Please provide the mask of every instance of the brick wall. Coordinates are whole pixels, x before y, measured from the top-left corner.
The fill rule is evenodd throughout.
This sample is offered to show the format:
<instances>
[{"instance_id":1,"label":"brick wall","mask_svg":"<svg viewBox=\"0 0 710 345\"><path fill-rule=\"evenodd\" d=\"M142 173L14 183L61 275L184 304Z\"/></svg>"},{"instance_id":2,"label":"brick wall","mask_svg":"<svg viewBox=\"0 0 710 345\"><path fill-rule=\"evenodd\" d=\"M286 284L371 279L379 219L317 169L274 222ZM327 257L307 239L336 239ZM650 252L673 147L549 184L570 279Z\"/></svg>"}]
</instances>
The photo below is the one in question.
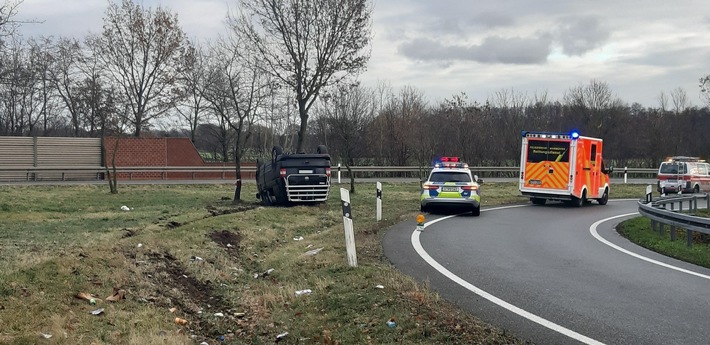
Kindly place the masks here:
<instances>
[{"instance_id":1,"label":"brick wall","mask_svg":"<svg viewBox=\"0 0 710 345\"><path fill-rule=\"evenodd\" d=\"M118 149L116 153L116 167L183 167L206 166L234 166L234 162L222 163L205 163L201 156L189 138L127 138L105 137L104 143L106 165L110 167L116 142L118 139ZM158 172L120 173L118 179L232 179L236 178L234 171L226 173L212 172L170 172L164 175ZM254 179L254 173L242 173L242 179ZM242 163L242 166L254 166L254 163Z\"/></svg>"}]
</instances>

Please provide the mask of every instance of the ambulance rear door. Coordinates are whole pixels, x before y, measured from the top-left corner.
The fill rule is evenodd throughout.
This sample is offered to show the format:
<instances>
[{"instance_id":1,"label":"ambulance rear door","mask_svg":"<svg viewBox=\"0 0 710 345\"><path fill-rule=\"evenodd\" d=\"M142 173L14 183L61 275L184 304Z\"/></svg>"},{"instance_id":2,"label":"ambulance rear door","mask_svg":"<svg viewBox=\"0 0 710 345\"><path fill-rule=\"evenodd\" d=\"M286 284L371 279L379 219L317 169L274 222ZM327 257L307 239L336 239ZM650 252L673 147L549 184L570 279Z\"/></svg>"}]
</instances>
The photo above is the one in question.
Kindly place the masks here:
<instances>
[{"instance_id":1,"label":"ambulance rear door","mask_svg":"<svg viewBox=\"0 0 710 345\"><path fill-rule=\"evenodd\" d=\"M524 159L520 160L525 164L520 188L523 192L557 194L555 195L570 195L571 191L570 177L574 172L574 166L570 164L570 157L575 157L576 140L564 139L532 138L526 138L527 147L523 147L523 153Z\"/></svg>"}]
</instances>

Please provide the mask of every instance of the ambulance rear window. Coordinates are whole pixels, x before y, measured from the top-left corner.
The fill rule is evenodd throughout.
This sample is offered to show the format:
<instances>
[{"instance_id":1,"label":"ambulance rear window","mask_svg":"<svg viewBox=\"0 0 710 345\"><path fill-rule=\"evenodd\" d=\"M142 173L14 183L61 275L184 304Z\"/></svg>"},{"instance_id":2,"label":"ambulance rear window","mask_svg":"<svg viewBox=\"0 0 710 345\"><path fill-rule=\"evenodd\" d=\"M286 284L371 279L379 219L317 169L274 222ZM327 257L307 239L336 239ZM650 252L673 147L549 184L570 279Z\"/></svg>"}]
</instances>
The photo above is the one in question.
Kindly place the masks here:
<instances>
[{"instance_id":1,"label":"ambulance rear window","mask_svg":"<svg viewBox=\"0 0 710 345\"><path fill-rule=\"evenodd\" d=\"M470 175L464 172L433 172L430 178L430 182L471 182L471 178Z\"/></svg>"},{"instance_id":2,"label":"ambulance rear window","mask_svg":"<svg viewBox=\"0 0 710 345\"><path fill-rule=\"evenodd\" d=\"M529 163L536 163L546 161L569 162L569 142L565 141L546 141L528 140L527 161Z\"/></svg>"},{"instance_id":3,"label":"ambulance rear window","mask_svg":"<svg viewBox=\"0 0 710 345\"><path fill-rule=\"evenodd\" d=\"M659 168L659 173L664 174L684 174L685 172L685 166L684 164L672 163L662 163L660 169Z\"/></svg>"}]
</instances>

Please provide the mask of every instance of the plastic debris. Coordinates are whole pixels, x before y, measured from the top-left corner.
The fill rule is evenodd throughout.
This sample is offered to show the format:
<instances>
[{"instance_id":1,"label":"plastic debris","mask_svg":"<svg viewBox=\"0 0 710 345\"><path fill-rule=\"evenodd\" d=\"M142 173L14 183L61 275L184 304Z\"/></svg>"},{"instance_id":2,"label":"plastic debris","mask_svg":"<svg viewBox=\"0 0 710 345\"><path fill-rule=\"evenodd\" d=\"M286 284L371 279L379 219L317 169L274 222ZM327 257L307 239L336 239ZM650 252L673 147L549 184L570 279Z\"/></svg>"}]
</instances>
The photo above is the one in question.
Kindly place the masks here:
<instances>
[{"instance_id":1,"label":"plastic debris","mask_svg":"<svg viewBox=\"0 0 710 345\"><path fill-rule=\"evenodd\" d=\"M188 320L177 317L175 319L175 323L179 325L187 325L189 323Z\"/></svg>"},{"instance_id":2,"label":"plastic debris","mask_svg":"<svg viewBox=\"0 0 710 345\"><path fill-rule=\"evenodd\" d=\"M312 292L312 290L310 289L305 289L303 290L299 290L295 292L296 296L310 295Z\"/></svg>"},{"instance_id":3,"label":"plastic debris","mask_svg":"<svg viewBox=\"0 0 710 345\"><path fill-rule=\"evenodd\" d=\"M384 286L382 285L376 285L375 288L380 289L384 289Z\"/></svg>"},{"instance_id":4,"label":"plastic debris","mask_svg":"<svg viewBox=\"0 0 710 345\"><path fill-rule=\"evenodd\" d=\"M243 312L238 312L234 314L235 317L240 318L244 317L247 314Z\"/></svg>"},{"instance_id":5,"label":"plastic debris","mask_svg":"<svg viewBox=\"0 0 710 345\"><path fill-rule=\"evenodd\" d=\"M386 323L389 328L393 328L397 326L396 325L395 318L393 317L389 319Z\"/></svg>"},{"instance_id":6,"label":"plastic debris","mask_svg":"<svg viewBox=\"0 0 710 345\"><path fill-rule=\"evenodd\" d=\"M194 261L204 261L204 259L198 256L192 256L191 260Z\"/></svg>"},{"instance_id":7,"label":"plastic debris","mask_svg":"<svg viewBox=\"0 0 710 345\"><path fill-rule=\"evenodd\" d=\"M213 314L215 315L213 316L218 317L224 317L224 314L220 312L218 312Z\"/></svg>"},{"instance_id":8,"label":"plastic debris","mask_svg":"<svg viewBox=\"0 0 710 345\"><path fill-rule=\"evenodd\" d=\"M97 299L90 294L84 292L80 292L75 295L76 298L87 300L91 305L95 305L96 304L98 299Z\"/></svg>"},{"instance_id":9,"label":"plastic debris","mask_svg":"<svg viewBox=\"0 0 710 345\"><path fill-rule=\"evenodd\" d=\"M52 338L52 335L51 334L41 333L40 332L40 336L44 338L44 339L48 339Z\"/></svg>"},{"instance_id":10,"label":"plastic debris","mask_svg":"<svg viewBox=\"0 0 710 345\"><path fill-rule=\"evenodd\" d=\"M318 254L320 251L324 249L324 247L322 247L320 248L314 249L306 252L304 255L311 256Z\"/></svg>"},{"instance_id":11,"label":"plastic debris","mask_svg":"<svg viewBox=\"0 0 710 345\"><path fill-rule=\"evenodd\" d=\"M137 248L140 248L144 245L142 243L138 243L137 246Z\"/></svg>"},{"instance_id":12,"label":"plastic debris","mask_svg":"<svg viewBox=\"0 0 710 345\"><path fill-rule=\"evenodd\" d=\"M299 237L294 237L293 240L296 241L302 241L304 239L303 236L297 236Z\"/></svg>"},{"instance_id":13,"label":"plastic debris","mask_svg":"<svg viewBox=\"0 0 710 345\"><path fill-rule=\"evenodd\" d=\"M169 311L172 313L173 313L178 309L174 307L170 308L169 307Z\"/></svg>"},{"instance_id":14,"label":"plastic debris","mask_svg":"<svg viewBox=\"0 0 710 345\"><path fill-rule=\"evenodd\" d=\"M124 205L119 208L123 211L129 211L131 210L128 206Z\"/></svg>"},{"instance_id":15,"label":"plastic debris","mask_svg":"<svg viewBox=\"0 0 710 345\"><path fill-rule=\"evenodd\" d=\"M276 342L278 342L282 340L290 333L287 332L283 332L285 333L282 333L276 336Z\"/></svg>"},{"instance_id":16,"label":"plastic debris","mask_svg":"<svg viewBox=\"0 0 710 345\"><path fill-rule=\"evenodd\" d=\"M113 295L106 297L107 302L108 301L115 302L125 299L125 295L126 291L125 290L114 287L113 290Z\"/></svg>"},{"instance_id":17,"label":"plastic debris","mask_svg":"<svg viewBox=\"0 0 710 345\"><path fill-rule=\"evenodd\" d=\"M209 345L209 343L205 342L201 342L200 345Z\"/></svg>"},{"instance_id":18,"label":"plastic debris","mask_svg":"<svg viewBox=\"0 0 710 345\"><path fill-rule=\"evenodd\" d=\"M104 308L101 308L94 310L90 312L93 315L99 315L103 313L104 312Z\"/></svg>"}]
</instances>

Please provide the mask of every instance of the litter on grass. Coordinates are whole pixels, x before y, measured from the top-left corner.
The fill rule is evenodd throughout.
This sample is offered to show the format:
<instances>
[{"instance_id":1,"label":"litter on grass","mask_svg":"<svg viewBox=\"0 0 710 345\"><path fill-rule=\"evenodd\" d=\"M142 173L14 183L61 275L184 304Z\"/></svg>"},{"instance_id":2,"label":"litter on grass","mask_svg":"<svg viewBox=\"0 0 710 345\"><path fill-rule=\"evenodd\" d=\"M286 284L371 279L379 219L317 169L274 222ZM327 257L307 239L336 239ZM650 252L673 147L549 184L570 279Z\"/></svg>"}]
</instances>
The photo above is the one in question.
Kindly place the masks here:
<instances>
[{"instance_id":1,"label":"litter on grass","mask_svg":"<svg viewBox=\"0 0 710 345\"><path fill-rule=\"evenodd\" d=\"M312 290L310 289L305 289L303 290L299 290L295 292L296 296L310 295L312 292Z\"/></svg>"},{"instance_id":2,"label":"litter on grass","mask_svg":"<svg viewBox=\"0 0 710 345\"><path fill-rule=\"evenodd\" d=\"M123 211L129 211L131 210L128 206L124 205L119 208Z\"/></svg>"},{"instance_id":3,"label":"litter on grass","mask_svg":"<svg viewBox=\"0 0 710 345\"><path fill-rule=\"evenodd\" d=\"M304 255L309 256L313 256L317 254L322 250L325 248L323 247L315 249L306 252Z\"/></svg>"},{"instance_id":4,"label":"litter on grass","mask_svg":"<svg viewBox=\"0 0 710 345\"><path fill-rule=\"evenodd\" d=\"M93 315L99 315L103 313L104 312L104 308L101 308L94 310L90 312Z\"/></svg>"}]
</instances>

